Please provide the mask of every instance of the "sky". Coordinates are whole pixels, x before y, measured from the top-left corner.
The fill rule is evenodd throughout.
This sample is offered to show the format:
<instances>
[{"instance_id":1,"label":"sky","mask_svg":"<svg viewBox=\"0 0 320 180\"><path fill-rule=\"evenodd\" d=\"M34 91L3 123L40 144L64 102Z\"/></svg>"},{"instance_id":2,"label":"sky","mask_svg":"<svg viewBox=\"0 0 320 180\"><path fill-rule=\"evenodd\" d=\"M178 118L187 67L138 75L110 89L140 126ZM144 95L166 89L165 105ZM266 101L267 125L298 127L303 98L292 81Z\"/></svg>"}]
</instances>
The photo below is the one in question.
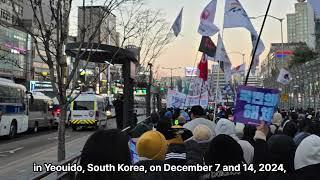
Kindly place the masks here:
<instances>
[{"instance_id":1,"label":"sky","mask_svg":"<svg viewBox=\"0 0 320 180\"><path fill-rule=\"evenodd\" d=\"M183 6L184 8L182 23L182 30L180 35L171 43L167 47L160 57L156 61L155 66L160 65L160 67L193 67L195 60L199 63L201 56L200 52L196 57L201 37L197 32L197 31L200 20L200 15L204 7L212 0L146 0L146 6L152 9L160 9L164 12L166 20L172 24ZM249 31L242 28L223 29L223 38L227 52L241 52L245 54L245 62L249 65L252 46ZM262 40L267 48L260 57L260 63L265 59L270 47L270 43L281 43L281 37L280 22L272 18L268 18L262 34ZM272 0L272 2L269 14L279 18L285 18L283 24L284 42L287 42L286 14L290 13L294 13L294 4L298 1L294 0ZM239 0L250 17L253 17L263 15L266 11L269 0ZM216 15L215 23L218 27L222 27L223 22L224 0L218 0L218 5ZM242 64L242 56L239 54L229 54L233 67ZM259 33L263 19L262 17L256 20L252 20L252 22L257 31ZM163 76L170 76L170 70L164 70L160 68L159 73ZM173 75L183 75L184 71L183 69L179 70L175 70ZM215 36L211 38L216 44L217 37ZM81 5L82 1L78 0L77 5ZM71 17L75 17L77 14L71 14Z\"/></svg>"}]
</instances>

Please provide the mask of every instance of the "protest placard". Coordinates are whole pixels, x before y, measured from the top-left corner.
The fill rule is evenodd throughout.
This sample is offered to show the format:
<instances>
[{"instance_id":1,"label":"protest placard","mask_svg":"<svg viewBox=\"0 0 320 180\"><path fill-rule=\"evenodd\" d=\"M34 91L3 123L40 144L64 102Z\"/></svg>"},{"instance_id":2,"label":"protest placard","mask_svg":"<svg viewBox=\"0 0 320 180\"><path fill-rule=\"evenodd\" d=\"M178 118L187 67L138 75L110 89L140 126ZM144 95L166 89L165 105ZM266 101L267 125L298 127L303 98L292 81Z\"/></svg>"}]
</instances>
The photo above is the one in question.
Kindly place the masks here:
<instances>
[{"instance_id":1,"label":"protest placard","mask_svg":"<svg viewBox=\"0 0 320 180\"><path fill-rule=\"evenodd\" d=\"M268 89L260 88L249 86L238 86L237 90L237 94L236 105L234 115L234 120L241 123L248 124L260 124L260 121L264 121L268 124L270 124L274 113L274 111L278 104L279 100L279 90L275 89Z\"/></svg>"}]
</instances>

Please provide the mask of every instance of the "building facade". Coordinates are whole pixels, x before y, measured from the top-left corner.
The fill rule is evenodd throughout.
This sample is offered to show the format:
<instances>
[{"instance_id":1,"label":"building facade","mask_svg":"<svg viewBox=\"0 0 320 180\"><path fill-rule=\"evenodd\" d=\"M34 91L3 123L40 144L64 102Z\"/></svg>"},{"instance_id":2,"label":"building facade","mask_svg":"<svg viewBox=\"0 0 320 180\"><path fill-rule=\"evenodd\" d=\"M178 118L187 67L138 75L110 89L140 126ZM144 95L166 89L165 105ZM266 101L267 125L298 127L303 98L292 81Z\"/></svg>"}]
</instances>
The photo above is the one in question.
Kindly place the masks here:
<instances>
[{"instance_id":1,"label":"building facade","mask_svg":"<svg viewBox=\"0 0 320 180\"><path fill-rule=\"evenodd\" d=\"M9 78L14 80L19 83L26 85L26 81L31 79L31 66L32 54L31 37L21 28L17 26L13 27L17 22L17 14L21 20L26 20L32 17L31 8L26 5L24 1L18 0L13 1L13 7L10 0L0 0L0 77ZM16 12L12 9L15 8Z\"/></svg>"},{"instance_id":2,"label":"building facade","mask_svg":"<svg viewBox=\"0 0 320 180\"><path fill-rule=\"evenodd\" d=\"M262 76L264 80L265 78L266 83L270 81L270 78L273 79L277 76L279 71L282 67L287 68L288 68L291 62L295 49L299 48L300 47L307 47L306 43L300 43L284 43L283 46L283 52L282 49L282 44L280 43L271 43L271 46L268 54L266 58L261 64L261 72L260 76Z\"/></svg>"},{"instance_id":3,"label":"building facade","mask_svg":"<svg viewBox=\"0 0 320 180\"><path fill-rule=\"evenodd\" d=\"M304 2L303 0L299 0L299 2L295 4L295 13L291 14L287 14L287 29L288 41L289 43L300 42L305 42L308 46L309 48L314 49L315 49L315 35L314 37L315 31L315 16L314 11L312 7L309 2Z\"/></svg>"}]
</instances>

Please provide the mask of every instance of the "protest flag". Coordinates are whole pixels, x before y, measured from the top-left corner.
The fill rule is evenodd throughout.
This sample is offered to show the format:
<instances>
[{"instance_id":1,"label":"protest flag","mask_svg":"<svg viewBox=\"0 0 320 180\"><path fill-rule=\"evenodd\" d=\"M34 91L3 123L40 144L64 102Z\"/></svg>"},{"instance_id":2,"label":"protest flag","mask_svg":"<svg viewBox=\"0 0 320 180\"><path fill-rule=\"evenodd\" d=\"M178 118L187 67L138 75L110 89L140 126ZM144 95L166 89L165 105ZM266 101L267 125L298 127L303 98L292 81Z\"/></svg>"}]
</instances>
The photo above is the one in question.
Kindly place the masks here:
<instances>
[{"instance_id":1,"label":"protest flag","mask_svg":"<svg viewBox=\"0 0 320 180\"><path fill-rule=\"evenodd\" d=\"M254 59L252 71L255 72L256 67L259 65L259 57L263 52L265 49L265 47L262 41L257 42L258 40L258 35L249 18L246 12L243 8L241 4L238 0L226 0L225 6L224 21L224 28L232 28L241 27L245 28L251 33L251 37L253 48L254 49L258 43L256 54L254 55ZM254 50L252 52L252 56L253 56L253 52Z\"/></svg>"},{"instance_id":2,"label":"protest flag","mask_svg":"<svg viewBox=\"0 0 320 180\"><path fill-rule=\"evenodd\" d=\"M227 54L224 46L223 41L220 35L220 33L218 37L217 49L215 59L216 62L219 62L220 67L224 73L225 78L226 82L232 81L231 80L231 67L232 65L230 60Z\"/></svg>"},{"instance_id":3,"label":"protest flag","mask_svg":"<svg viewBox=\"0 0 320 180\"><path fill-rule=\"evenodd\" d=\"M181 31L182 25L182 18L183 8L182 8L173 25L172 24L172 29L174 33L175 36L177 37Z\"/></svg>"},{"instance_id":4,"label":"protest flag","mask_svg":"<svg viewBox=\"0 0 320 180\"><path fill-rule=\"evenodd\" d=\"M283 68L280 70L280 71L279 75L277 79L277 83L278 82L285 85L289 84L289 83L291 80L291 76L289 72Z\"/></svg>"},{"instance_id":5,"label":"protest flag","mask_svg":"<svg viewBox=\"0 0 320 180\"><path fill-rule=\"evenodd\" d=\"M216 51L216 46L213 42L210 37L206 36L203 36L201 40L201 42L199 47L199 51L204 53L208 56L212 58L211 59L215 57Z\"/></svg>"},{"instance_id":6,"label":"protest flag","mask_svg":"<svg viewBox=\"0 0 320 180\"><path fill-rule=\"evenodd\" d=\"M242 64L232 69L232 74L244 74L245 72L245 64Z\"/></svg>"},{"instance_id":7,"label":"protest flag","mask_svg":"<svg viewBox=\"0 0 320 180\"><path fill-rule=\"evenodd\" d=\"M199 78L203 79L203 81L207 81L208 77L208 62L206 57L204 53L203 53L200 63L198 64L199 74Z\"/></svg>"},{"instance_id":8,"label":"protest flag","mask_svg":"<svg viewBox=\"0 0 320 180\"><path fill-rule=\"evenodd\" d=\"M198 29L198 33L202 35L203 36L212 36L218 32L219 32L219 28L214 24L215 13L216 13L217 0L212 0L204 9L201 14L200 19L200 23Z\"/></svg>"}]
</instances>

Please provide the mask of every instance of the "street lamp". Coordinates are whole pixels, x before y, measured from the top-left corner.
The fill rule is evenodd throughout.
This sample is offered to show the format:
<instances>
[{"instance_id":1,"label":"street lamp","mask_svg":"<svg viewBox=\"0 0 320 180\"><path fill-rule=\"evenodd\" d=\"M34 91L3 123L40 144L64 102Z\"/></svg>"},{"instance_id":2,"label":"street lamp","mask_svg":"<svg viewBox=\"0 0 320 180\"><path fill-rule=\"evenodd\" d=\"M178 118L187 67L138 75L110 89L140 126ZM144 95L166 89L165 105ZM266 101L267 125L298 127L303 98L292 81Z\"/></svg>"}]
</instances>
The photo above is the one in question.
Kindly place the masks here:
<instances>
[{"instance_id":1,"label":"street lamp","mask_svg":"<svg viewBox=\"0 0 320 180\"><path fill-rule=\"evenodd\" d=\"M280 22L281 26L281 43L282 49L281 47L282 51L282 65L284 65L284 55L283 57L284 47L283 32L283 22L284 18L279 18L271 15L267 15L267 16L277 20ZM257 18L265 17L265 15L260 15L262 16L252 17L248 17L251 19L259 19Z\"/></svg>"},{"instance_id":2,"label":"street lamp","mask_svg":"<svg viewBox=\"0 0 320 180\"><path fill-rule=\"evenodd\" d=\"M182 67L171 68L163 67L162 68L162 69L166 69L171 71L171 80L170 78L171 82L171 89L173 89L173 80L172 77L173 79L172 72L172 71L178 69L182 69Z\"/></svg>"}]
</instances>

